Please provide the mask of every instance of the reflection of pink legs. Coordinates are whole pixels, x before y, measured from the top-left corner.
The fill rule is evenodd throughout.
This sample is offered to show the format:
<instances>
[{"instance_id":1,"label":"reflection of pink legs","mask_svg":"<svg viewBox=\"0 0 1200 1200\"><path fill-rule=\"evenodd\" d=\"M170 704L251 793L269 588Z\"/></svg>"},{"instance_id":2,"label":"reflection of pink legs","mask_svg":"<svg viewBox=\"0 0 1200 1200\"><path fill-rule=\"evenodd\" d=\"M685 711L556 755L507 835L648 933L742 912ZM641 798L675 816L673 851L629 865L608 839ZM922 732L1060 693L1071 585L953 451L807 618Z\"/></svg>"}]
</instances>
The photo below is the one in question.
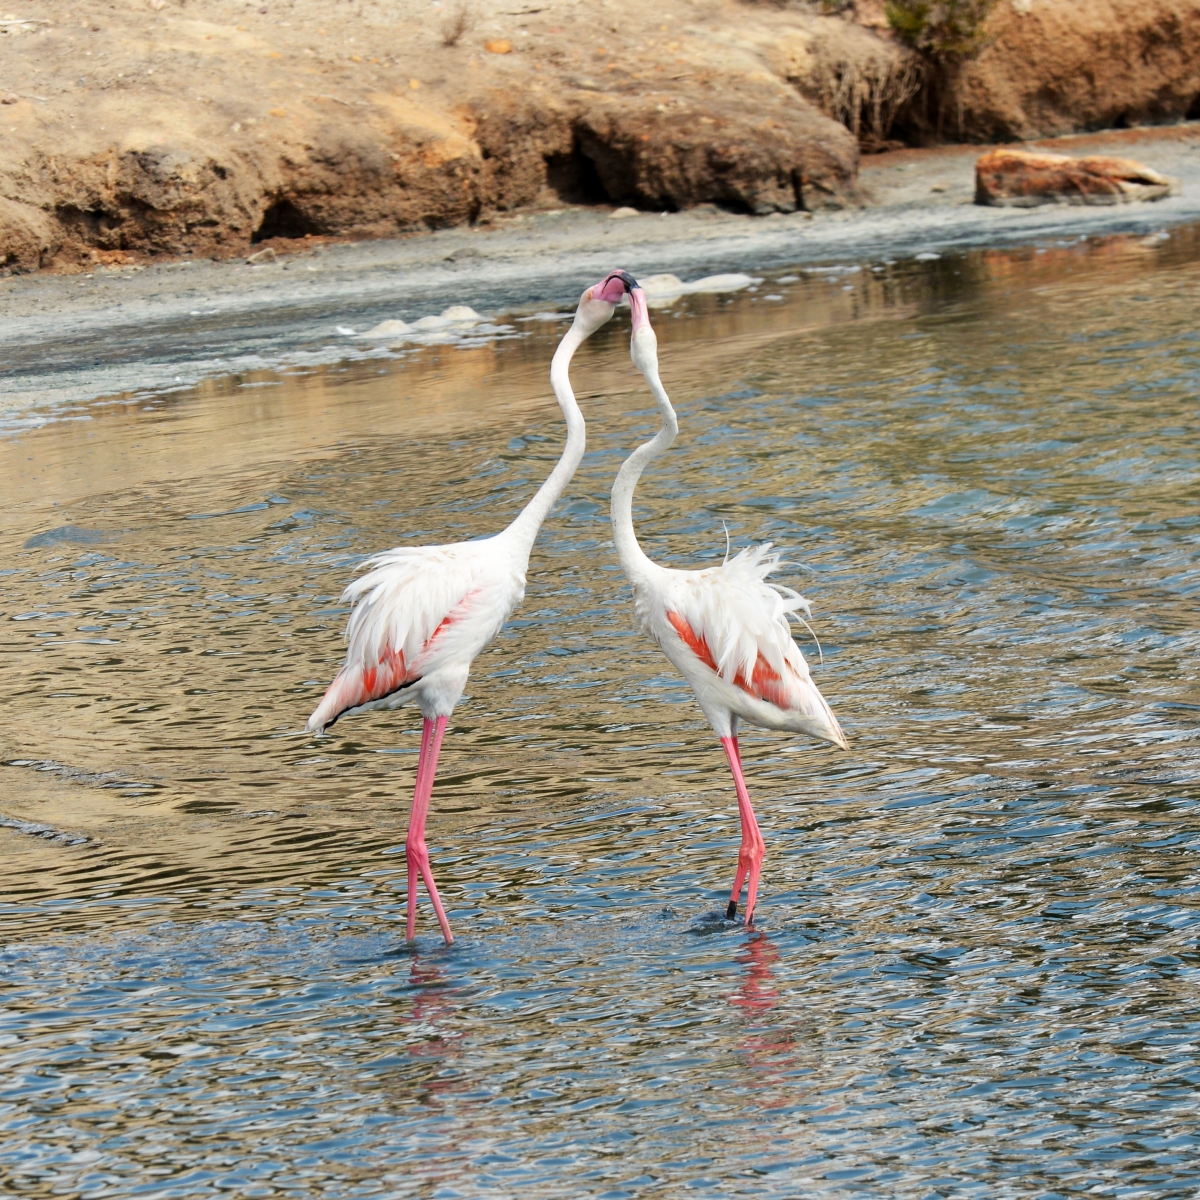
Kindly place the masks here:
<instances>
[{"instance_id":1,"label":"reflection of pink legs","mask_svg":"<svg viewBox=\"0 0 1200 1200\"><path fill-rule=\"evenodd\" d=\"M721 738L733 776L737 795L742 834L737 871L727 911L727 920L735 917L743 884L748 878L745 923L748 928L752 924L762 863L765 853L765 845L757 824L742 771L737 736Z\"/></svg>"},{"instance_id":2,"label":"reflection of pink legs","mask_svg":"<svg viewBox=\"0 0 1200 1200\"><path fill-rule=\"evenodd\" d=\"M442 741L448 720L443 716L433 721L425 719L410 823L406 844L408 871L407 937L410 942L415 936L418 873L423 881L432 902L447 945L452 944L454 939L433 879L425 838L425 825Z\"/></svg>"}]
</instances>

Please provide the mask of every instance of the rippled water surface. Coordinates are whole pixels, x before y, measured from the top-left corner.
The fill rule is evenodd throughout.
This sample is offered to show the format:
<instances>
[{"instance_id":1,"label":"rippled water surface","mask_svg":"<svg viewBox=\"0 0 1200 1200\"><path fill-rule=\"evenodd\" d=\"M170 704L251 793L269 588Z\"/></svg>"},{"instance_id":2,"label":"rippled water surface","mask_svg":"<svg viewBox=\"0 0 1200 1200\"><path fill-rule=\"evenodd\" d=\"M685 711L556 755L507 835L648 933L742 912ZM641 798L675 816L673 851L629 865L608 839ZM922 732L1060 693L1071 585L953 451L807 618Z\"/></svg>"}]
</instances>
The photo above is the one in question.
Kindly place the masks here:
<instances>
[{"instance_id":1,"label":"rippled water surface","mask_svg":"<svg viewBox=\"0 0 1200 1200\"><path fill-rule=\"evenodd\" d=\"M737 811L720 750L679 678L636 631L607 528L607 489L621 457L657 424L618 318L579 355L573 374L589 417L589 455L535 548L525 606L477 666L448 736L429 829L434 865L460 942L445 950L426 906L415 951L403 945L403 841L420 728L413 711L348 718L323 740L299 732L341 656L339 594L359 557L396 543L453 540L498 529L553 465L563 434L545 372L561 324L529 322L525 339L311 374L234 379L182 395L98 404L0 443L0 866L0 1177L15 1195L424 1197L1185 1196L1200 1184L1200 771L1197 607L1200 519L1200 233L1089 242L766 279L754 294L686 299L656 313L664 377L681 410L681 442L643 482L636 511L647 550L672 564L715 562L731 540L770 539L787 549L825 651L814 673L852 740L849 754L748 730L742 746L768 849L757 931L718 919L736 863Z\"/></svg>"}]
</instances>

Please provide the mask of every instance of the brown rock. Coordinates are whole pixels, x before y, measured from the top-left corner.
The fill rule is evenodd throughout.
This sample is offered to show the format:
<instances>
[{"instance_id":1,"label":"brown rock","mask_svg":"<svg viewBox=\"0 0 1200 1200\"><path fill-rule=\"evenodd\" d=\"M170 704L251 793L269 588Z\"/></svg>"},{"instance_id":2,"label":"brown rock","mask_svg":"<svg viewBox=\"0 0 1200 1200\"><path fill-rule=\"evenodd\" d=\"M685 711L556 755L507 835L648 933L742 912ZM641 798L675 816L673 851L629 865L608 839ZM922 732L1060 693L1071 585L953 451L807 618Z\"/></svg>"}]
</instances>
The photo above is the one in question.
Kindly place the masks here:
<instances>
[{"instance_id":1,"label":"brown rock","mask_svg":"<svg viewBox=\"0 0 1200 1200\"><path fill-rule=\"evenodd\" d=\"M1065 155L998 149L984 154L976 162L976 204L1006 207L1031 207L1051 203L1106 205L1142 200L1158 200L1171 193L1175 181L1131 160L1108 157L1073 158Z\"/></svg>"},{"instance_id":2,"label":"brown rock","mask_svg":"<svg viewBox=\"0 0 1200 1200\"><path fill-rule=\"evenodd\" d=\"M512 45L510 41L506 39L493 39L485 43L485 48L488 52L499 55L504 55L512 52Z\"/></svg>"},{"instance_id":3,"label":"brown rock","mask_svg":"<svg viewBox=\"0 0 1200 1200\"><path fill-rule=\"evenodd\" d=\"M1025 140L1110 127L1134 126L1200 116L1200 0L997 0L987 20L985 47L977 59L964 65L942 114L942 136L986 142Z\"/></svg>"},{"instance_id":4,"label":"brown rock","mask_svg":"<svg viewBox=\"0 0 1200 1200\"><path fill-rule=\"evenodd\" d=\"M768 121L752 96L728 97L703 109L713 123L701 125L696 110L660 114L654 106L638 99L610 96L591 100L574 125L578 150L591 162L607 196L614 202L631 202L644 208L673 209L709 202L759 214L846 207L854 202L859 147L847 129L800 101L774 106Z\"/></svg>"},{"instance_id":5,"label":"brown rock","mask_svg":"<svg viewBox=\"0 0 1200 1200\"><path fill-rule=\"evenodd\" d=\"M10 270L28 271L49 265L57 235L56 223L51 215L45 212L41 207L0 197L0 267Z\"/></svg>"}]
</instances>

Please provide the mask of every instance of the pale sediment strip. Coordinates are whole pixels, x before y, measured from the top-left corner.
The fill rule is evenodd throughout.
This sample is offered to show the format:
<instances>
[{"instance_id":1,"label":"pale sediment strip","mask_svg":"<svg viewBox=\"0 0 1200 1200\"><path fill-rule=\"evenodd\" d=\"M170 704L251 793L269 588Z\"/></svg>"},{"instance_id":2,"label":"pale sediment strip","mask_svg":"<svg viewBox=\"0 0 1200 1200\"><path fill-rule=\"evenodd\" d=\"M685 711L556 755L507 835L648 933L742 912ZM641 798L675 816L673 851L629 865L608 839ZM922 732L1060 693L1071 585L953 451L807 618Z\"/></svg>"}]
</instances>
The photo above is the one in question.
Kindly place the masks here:
<instances>
[{"instance_id":1,"label":"pale sediment strip","mask_svg":"<svg viewBox=\"0 0 1200 1200\"><path fill-rule=\"evenodd\" d=\"M388 241L320 246L255 267L241 262L186 261L138 269L98 269L92 276L20 277L0 283L1 412L11 426L70 414L71 406L106 396L187 388L204 378L269 369L304 369L356 358L393 356L430 341L468 345L521 334L520 316L572 305L583 287L617 265L644 276L671 274L683 280L718 273L768 272L790 266L905 258L972 247L1030 244L1067 237L1153 232L1200 219L1200 139L1190 127L1174 137L1113 135L1113 151L1134 156L1182 181L1178 194L1156 203L1095 208L1062 205L1028 209L987 208L971 204L976 148L882 156L865 161L861 182L874 200L861 211L752 217L705 209L612 221L606 210L572 208L522 214L488 230L456 229ZM385 323L408 327L462 305L479 318L454 329L454 321L398 339L357 337ZM1087 154L1106 147L1094 138L1058 140L1069 152L1073 141L1087 141Z\"/></svg>"}]
</instances>

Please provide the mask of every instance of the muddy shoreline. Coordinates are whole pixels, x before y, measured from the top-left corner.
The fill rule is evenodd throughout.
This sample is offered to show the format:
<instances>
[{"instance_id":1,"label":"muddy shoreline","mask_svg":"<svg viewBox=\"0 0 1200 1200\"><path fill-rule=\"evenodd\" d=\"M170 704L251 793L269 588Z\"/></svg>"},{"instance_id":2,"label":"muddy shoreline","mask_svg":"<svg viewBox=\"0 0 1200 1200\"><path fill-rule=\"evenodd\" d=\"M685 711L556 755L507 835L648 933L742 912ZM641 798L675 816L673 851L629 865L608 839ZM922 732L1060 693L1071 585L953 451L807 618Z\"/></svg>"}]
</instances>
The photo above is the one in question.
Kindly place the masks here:
<instances>
[{"instance_id":1,"label":"muddy shoreline","mask_svg":"<svg viewBox=\"0 0 1200 1200\"><path fill-rule=\"evenodd\" d=\"M123 393L183 389L204 378L268 368L313 366L383 351L339 330L364 331L381 320L413 320L455 304L469 305L489 321L571 305L585 283L616 264L646 276L667 271L687 279L719 271L770 272L784 267L897 259L976 246L1029 244L1066 237L1155 231L1200 219L1200 123L1174 127L1065 138L1043 143L1068 153L1116 153L1132 156L1180 180L1180 194L1156 203L1096 208L1050 206L1028 210L983 208L972 204L975 147L899 151L865 158L860 181L868 203L859 210L811 215L739 216L713 208L613 219L610 208L580 206L513 214L487 228L461 228L378 241L278 245L293 250L259 266L230 260L101 267L81 275L37 275L0 279L0 351L8 367L0 381L0 411L9 425L37 419L39 409Z\"/></svg>"}]
</instances>

